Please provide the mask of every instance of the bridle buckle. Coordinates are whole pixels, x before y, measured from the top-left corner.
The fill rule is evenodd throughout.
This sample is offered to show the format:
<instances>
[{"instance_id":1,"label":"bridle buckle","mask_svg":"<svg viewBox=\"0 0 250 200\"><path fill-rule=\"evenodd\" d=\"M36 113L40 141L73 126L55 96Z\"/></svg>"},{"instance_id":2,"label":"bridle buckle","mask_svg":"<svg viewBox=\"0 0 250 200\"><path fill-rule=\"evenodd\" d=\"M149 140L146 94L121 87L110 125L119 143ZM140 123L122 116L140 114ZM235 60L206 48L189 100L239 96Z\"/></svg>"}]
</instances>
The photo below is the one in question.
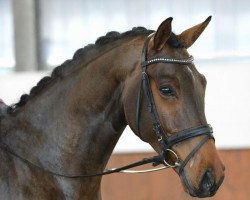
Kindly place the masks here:
<instances>
[{"instance_id":1,"label":"bridle buckle","mask_svg":"<svg viewBox=\"0 0 250 200\"><path fill-rule=\"evenodd\" d=\"M158 140L160 143L163 139L163 137L161 136L160 137L159 135Z\"/></svg>"}]
</instances>

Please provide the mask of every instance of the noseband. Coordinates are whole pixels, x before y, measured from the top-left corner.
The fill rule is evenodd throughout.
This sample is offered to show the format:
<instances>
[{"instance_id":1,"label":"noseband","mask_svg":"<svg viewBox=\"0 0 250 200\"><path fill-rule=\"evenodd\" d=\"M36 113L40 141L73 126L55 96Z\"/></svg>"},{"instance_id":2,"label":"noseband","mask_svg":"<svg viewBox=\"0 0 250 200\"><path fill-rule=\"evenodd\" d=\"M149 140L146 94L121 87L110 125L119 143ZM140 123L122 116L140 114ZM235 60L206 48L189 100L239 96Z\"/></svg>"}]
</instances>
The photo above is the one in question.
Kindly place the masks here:
<instances>
[{"instance_id":1,"label":"noseband","mask_svg":"<svg viewBox=\"0 0 250 200\"><path fill-rule=\"evenodd\" d=\"M150 81L147 72L147 66L157 63L163 63L170 64L168 63L184 65L189 65L193 63L193 58L191 55L187 60L168 58L157 58L148 60L147 57L148 48L148 44L153 35L149 35L145 42L142 53L142 60L141 64L142 72L142 77L141 79L137 102L136 119L137 132L140 138L140 115L142 95L142 90L146 97L147 104L153 125L153 129L160 144L162 161L161 163L169 167L177 167L178 169L179 175L183 176L186 183L188 183L185 175L184 174L184 168L188 162L205 143L209 139L214 139L213 134L212 136L213 131L211 126L207 124L198 126L191 128L186 129L175 133L165 133L160 121L152 92L150 85ZM205 135L201 140L196 146L188 155L182 162L175 152L171 148L172 146L183 141L188 140L195 137L202 136L200 135ZM166 161L168 153L173 155L176 159L174 164L170 164Z\"/></svg>"}]
</instances>

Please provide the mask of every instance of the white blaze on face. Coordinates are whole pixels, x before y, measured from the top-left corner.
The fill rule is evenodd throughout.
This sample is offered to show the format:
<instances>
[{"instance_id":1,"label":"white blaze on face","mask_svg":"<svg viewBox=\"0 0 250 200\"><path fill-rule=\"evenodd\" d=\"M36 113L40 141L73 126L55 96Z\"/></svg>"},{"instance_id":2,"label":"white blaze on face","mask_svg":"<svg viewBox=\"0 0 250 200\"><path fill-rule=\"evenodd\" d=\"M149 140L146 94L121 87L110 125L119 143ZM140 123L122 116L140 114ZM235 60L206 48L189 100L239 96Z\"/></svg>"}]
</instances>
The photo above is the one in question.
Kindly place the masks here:
<instances>
[{"instance_id":1,"label":"white blaze on face","mask_svg":"<svg viewBox=\"0 0 250 200\"><path fill-rule=\"evenodd\" d=\"M194 164L194 159L191 159L189 166L191 169Z\"/></svg>"},{"instance_id":2,"label":"white blaze on face","mask_svg":"<svg viewBox=\"0 0 250 200\"><path fill-rule=\"evenodd\" d=\"M193 72L189 66L186 66L187 71L189 72L189 76L191 77L193 82L195 81L195 77L193 73Z\"/></svg>"},{"instance_id":3,"label":"white blaze on face","mask_svg":"<svg viewBox=\"0 0 250 200\"><path fill-rule=\"evenodd\" d=\"M202 97L200 92L201 90L199 89L200 85L200 83L199 79L196 75L194 71L191 66L186 66L186 73L188 77L189 75L189 77L192 82L193 87L194 103L196 104L197 114L201 117L203 116L204 118L203 109L203 101L201 99Z\"/></svg>"}]
</instances>

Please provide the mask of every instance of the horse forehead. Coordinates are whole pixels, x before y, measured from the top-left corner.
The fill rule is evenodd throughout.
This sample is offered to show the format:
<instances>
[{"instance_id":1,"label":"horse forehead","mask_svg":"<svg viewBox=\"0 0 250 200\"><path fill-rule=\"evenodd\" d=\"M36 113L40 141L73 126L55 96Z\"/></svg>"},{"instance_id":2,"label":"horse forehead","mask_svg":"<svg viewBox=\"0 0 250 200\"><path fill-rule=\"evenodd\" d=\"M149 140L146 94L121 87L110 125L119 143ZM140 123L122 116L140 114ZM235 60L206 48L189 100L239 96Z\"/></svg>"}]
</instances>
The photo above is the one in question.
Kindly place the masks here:
<instances>
[{"instance_id":1,"label":"horse forehead","mask_svg":"<svg viewBox=\"0 0 250 200\"><path fill-rule=\"evenodd\" d=\"M176 77L180 82L183 79L186 79L182 81L188 81L187 80L187 79L192 82L195 82L197 74L195 71L193 66L177 64L170 64L166 66L166 64L162 64L161 66L157 67L157 66L153 69L151 70L156 70L155 72L158 79L162 77L168 76L172 77Z\"/></svg>"}]
</instances>

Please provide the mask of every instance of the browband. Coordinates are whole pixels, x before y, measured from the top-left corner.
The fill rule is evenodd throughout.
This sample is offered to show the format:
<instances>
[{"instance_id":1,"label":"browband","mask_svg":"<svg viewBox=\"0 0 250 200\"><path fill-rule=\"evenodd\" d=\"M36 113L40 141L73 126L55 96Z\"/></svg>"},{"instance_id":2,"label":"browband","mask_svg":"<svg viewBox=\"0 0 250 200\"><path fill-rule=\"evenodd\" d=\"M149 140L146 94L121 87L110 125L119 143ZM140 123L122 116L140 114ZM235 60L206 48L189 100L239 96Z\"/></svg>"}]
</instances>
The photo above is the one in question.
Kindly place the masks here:
<instances>
[{"instance_id":1,"label":"browband","mask_svg":"<svg viewBox=\"0 0 250 200\"><path fill-rule=\"evenodd\" d=\"M156 58L148 60L142 62L141 65L143 67L153 64L158 63L167 63L180 64L184 65L182 64L186 65L184 64L193 64L194 59L193 56L189 56L189 58L187 59L183 59L167 58Z\"/></svg>"}]
</instances>

